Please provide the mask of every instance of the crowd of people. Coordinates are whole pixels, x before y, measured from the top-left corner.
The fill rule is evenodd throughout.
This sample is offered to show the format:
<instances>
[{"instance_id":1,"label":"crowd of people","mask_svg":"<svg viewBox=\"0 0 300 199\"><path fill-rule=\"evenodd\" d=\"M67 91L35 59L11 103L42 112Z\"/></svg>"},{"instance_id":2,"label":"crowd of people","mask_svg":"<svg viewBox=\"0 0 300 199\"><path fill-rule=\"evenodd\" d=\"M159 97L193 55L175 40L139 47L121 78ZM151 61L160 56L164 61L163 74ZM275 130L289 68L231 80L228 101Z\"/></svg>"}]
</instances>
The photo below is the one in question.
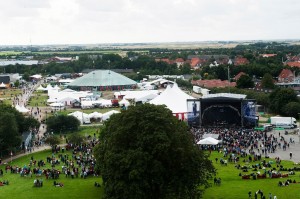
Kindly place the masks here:
<instances>
[{"instance_id":1,"label":"crowd of people","mask_svg":"<svg viewBox=\"0 0 300 199\"><path fill-rule=\"evenodd\" d=\"M279 132L278 136L273 133L268 133L263 131L251 129L246 129L240 128L234 127L236 128L191 128L190 132L193 136L195 140L195 143L202 139L205 134L214 134L221 143L217 145L202 145L201 148L203 149L216 150L220 150L224 153L224 157L227 157L228 154L238 154L243 156L250 155L254 156L254 158L260 159L263 154L267 158L269 153L274 153L281 148L285 152L290 146L290 144L294 144L294 141L291 137L288 141ZM292 152L289 152L290 156L290 159L292 159Z\"/></svg>"}]
</instances>

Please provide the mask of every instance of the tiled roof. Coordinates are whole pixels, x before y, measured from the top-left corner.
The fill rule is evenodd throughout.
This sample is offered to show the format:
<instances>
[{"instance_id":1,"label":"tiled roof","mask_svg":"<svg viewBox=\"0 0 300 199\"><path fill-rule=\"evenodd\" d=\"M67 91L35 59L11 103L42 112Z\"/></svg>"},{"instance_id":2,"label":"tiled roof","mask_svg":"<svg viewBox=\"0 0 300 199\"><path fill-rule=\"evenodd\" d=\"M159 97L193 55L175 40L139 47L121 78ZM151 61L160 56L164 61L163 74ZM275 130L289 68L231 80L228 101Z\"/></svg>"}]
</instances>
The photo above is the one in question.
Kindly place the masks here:
<instances>
[{"instance_id":1,"label":"tiled roof","mask_svg":"<svg viewBox=\"0 0 300 199\"><path fill-rule=\"evenodd\" d=\"M196 85L207 88L215 88L215 87L219 88L222 87L220 88L229 87L234 87L236 86L236 82L228 82L228 80L223 80L223 81L219 79L214 79L216 80L200 80L192 81L192 84L195 85Z\"/></svg>"},{"instance_id":2,"label":"tiled roof","mask_svg":"<svg viewBox=\"0 0 300 199\"><path fill-rule=\"evenodd\" d=\"M244 65L249 63L248 59L243 57L236 57L234 61L234 64L237 65Z\"/></svg>"},{"instance_id":3,"label":"tiled roof","mask_svg":"<svg viewBox=\"0 0 300 199\"><path fill-rule=\"evenodd\" d=\"M180 62L184 62L185 61L181 58L177 58L175 61L176 63Z\"/></svg>"},{"instance_id":4,"label":"tiled roof","mask_svg":"<svg viewBox=\"0 0 300 199\"><path fill-rule=\"evenodd\" d=\"M233 79L235 79L237 81L242 75L246 75L246 73L242 72L238 73Z\"/></svg>"},{"instance_id":5,"label":"tiled roof","mask_svg":"<svg viewBox=\"0 0 300 199\"><path fill-rule=\"evenodd\" d=\"M288 78L290 76L294 76L292 71L288 69L283 69L280 74L279 77L280 78Z\"/></svg>"},{"instance_id":6,"label":"tiled roof","mask_svg":"<svg viewBox=\"0 0 300 199\"><path fill-rule=\"evenodd\" d=\"M288 62L287 65L291 67L300 67L300 62Z\"/></svg>"}]
</instances>

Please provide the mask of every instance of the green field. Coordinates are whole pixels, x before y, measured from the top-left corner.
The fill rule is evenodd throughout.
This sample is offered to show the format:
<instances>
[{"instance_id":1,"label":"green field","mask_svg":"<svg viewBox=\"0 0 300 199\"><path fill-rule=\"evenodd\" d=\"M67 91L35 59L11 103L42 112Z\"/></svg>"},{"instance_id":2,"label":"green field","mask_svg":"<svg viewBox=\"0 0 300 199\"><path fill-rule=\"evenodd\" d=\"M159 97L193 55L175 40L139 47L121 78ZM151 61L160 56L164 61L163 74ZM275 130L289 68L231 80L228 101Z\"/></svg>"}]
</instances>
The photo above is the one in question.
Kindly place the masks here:
<instances>
[{"instance_id":1,"label":"green field","mask_svg":"<svg viewBox=\"0 0 300 199\"><path fill-rule=\"evenodd\" d=\"M6 104L7 104L11 105L12 103L13 96L14 97L18 95L23 93L22 92L20 89L2 89L4 90L0 90L0 99Z\"/></svg>"},{"instance_id":2,"label":"green field","mask_svg":"<svg viewBox=\"0 0 300 199\"><path fill-rule=\"evenodd\" d=\"M259 179L255 180L251 178L246 180L239 176L239 173L245 174L256 173L252 169L248 169L248 172L244 172L236 168L234 163L228 163L228 166L221 165L220 162L216 163L215 159L216 157L220 160L223 157L221 153L213 152L209 158L214 162L215 167L217 170L217 177L221 177L221 186L213 185L205 191L204 198L209 199L235 199L248 198L248 192L251 191L252 193L252 198L254 198L254 194L257 190L261 189L266 197L267 199L270 192L273 196L276 195L278 199L300 199L299 188L300 190L300 178L299 176L300 172L296 172L296 175L291 175L287 178L278 178L270 179L267 174L267 179ZM298 182L295 184L293 183L288 186L281 187L277 186L279 181L285 181L288 179L296 180ZM292 168L296 166L290 161L282 161L281 164L286 168ZM260 163L259 161L249 163L249 164L243 162L243 158L242 157L238 163L242 166L247 165L252 165ZM275 161L271 159L266 159L266 161L273 161L272 167L277 168ZM288 171L282 171L282 173L288 173ZM260 172L262 173L265 171L261 169ZM271 169L271 168L267 168L267 170Z\"/></svg>"},{"instance_id":3,"label":"green field","mask_svg":"<svg viewBox=\"0 0 300 199\"><path fill-rule=\"evenodd\" d=\"M47 102L48 97L47 94L35 92L34 93L30 98L28 102L28 105L32 107L36 107L37 106L41 107L45 107Z\"/></svg>"},{"instance_id":4,"label":"green field","mask_svg":"<svg viewBox=\"0 0 300 199\"><path fill-rule=\"evenodd\" d=\"M0 198L19 199L17 198L26 199L30 199L53 198L57 199L72 198L89 198L87 199L100 198L103 194L103 187L100 188L94 187L94 183L97 182L102 183L101 177L88 176L86 180L79 177L73 179L65 177L62 173L59 178L54 181L64 183L64 187L57 187L53 186L54 179L45 179L45 177L39 177L33 176L32 178L29 176L25 177L21 177L20 174L11 174L10 171L6 174L4 170L4 175L0 177L0 181L7 180L9 181L9 185L0 186ZM33 156L35 160L43 160L46 162L46 157L52 155L50 150L45 151L27 155L16 160L13 160L12 165L22 167L29 164L31 156ZM40 179L43 178L43 187L33 187L33 183L34 179ZM51 168L50 164L48 162L44 168ZM62 163L56 166L60 171L61 169ZM5 169L4 164L0 168ZM70 154L72 152L67 152Z\"/></svg>"}]
</instances>

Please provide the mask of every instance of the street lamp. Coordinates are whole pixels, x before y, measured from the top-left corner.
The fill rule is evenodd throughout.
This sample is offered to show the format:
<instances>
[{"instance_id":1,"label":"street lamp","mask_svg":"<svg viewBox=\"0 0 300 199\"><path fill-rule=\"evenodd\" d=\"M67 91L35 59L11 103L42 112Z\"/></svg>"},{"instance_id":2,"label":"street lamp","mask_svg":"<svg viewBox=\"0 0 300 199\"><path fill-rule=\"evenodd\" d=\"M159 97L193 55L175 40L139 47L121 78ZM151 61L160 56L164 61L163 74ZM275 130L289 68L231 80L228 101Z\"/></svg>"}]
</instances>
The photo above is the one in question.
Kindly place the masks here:
<instances>
[{"instance_id":1,"label":"street lamp","mask_svg":"<svg viewBox=\"0 0 300 199\"><path fill-rule=\"evenodd\" d=\"M45 111L46 117L45 121L47 121L47 110Z\"/></svg>"}]
</instances>

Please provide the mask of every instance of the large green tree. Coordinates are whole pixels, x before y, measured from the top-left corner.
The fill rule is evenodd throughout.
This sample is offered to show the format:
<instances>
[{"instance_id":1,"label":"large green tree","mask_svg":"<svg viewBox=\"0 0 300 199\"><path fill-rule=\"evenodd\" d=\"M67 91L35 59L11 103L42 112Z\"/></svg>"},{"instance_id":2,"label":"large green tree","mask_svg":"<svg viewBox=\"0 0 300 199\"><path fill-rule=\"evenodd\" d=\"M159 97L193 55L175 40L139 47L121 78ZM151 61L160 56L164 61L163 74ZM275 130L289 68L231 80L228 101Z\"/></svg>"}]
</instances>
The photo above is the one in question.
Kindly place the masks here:
<instances>
[{"instance_id":1,"label":"large green tree","mask_svg":"<svg viewBox=\"0 0 300 199\"><path fill-rule=\"evenodd\" d=\"M18 127L15 116L13 113L5 112L1 112L3 113L0 113L0 151L4 151L4 154L8 154L10 150L11 151L15 151L15 148L21 146L21 137L19 132Z\"/></svg>"},{"instance_id":2,"label":"large green tree","mask_svg":"<svg viewBox=\"0 0 300 199\"><path fill-rule=\"evenodd\" d=\"M46 122L47 126L47 131L57 133L63 132L74 131L78 130L79 126L80 126L80 122L77 118L73 116L63 115L59 115L57 116L53 116L48 118Z\"/></svg>"},{"instance_id":3,"label":"large green tree","mask_svg":"<svg viewBox=\"0 0 300 199\"><path fill-rule=\"evenodd\" d=\"M266 73L263 77L261 83L262 87L266 89L273 89L275 87L272 75L268 73Z\"/></svg>"},{"instance_id":4,"label":"large green tree","mask_svg":"<svg viewBox=\"0 0 300 199\"><path fill-rule=\"evenodd\" d=\"M270 107L273 112L281 114L284 114L284 106L291 102L298 102L297 95L294 90L293 90L289 88L279 89L280 88L276 89L271 93L269 97L270 99Z\"/></svg>"},{"instance_id":5,"label":"large green tree","mask_svg":"<svg viewBox=\"0 0 300 199\"><path fill-rule=\"evenodd\" d=\"M251 77L247 75L242 75L237 81L237 88L252 88L254 87L254 83Z\"/></svg>"},{"instance_id":6,"label":"large green tree","mask_svg":"<svg viewBox=\"0 0 300 199\"><path fill-rule=\"evenodd\" d=\"M146 199L175 198L200 198L202 191L199 187L206 187L208 184L208 179L214 174L215 170L211 162L208 158L194 143L193 139L188 131L187 125L174 117L171 111L163 106L158 106L147 104L141 106L131 107L120 114L113 115L105 124L105 126L100 136L100 143L96 146L94 154L97 160L98 170L102 175L103 179L105 194L105 198L121 199L125 198L138 199L142 198Z\"/></svg>"},{"instance_id":7,"label":"large green tree","mask_svg":"<svg viewBox=\"0 0 300 199\"><path fill-rule=\"evenodd\" d=\"M300 103L298 102L291 102L287 104L283 107L283 109L282 110L285 115L288 116L292 117L299 118L300 108Z\"/></svg>"}]
</instances>

